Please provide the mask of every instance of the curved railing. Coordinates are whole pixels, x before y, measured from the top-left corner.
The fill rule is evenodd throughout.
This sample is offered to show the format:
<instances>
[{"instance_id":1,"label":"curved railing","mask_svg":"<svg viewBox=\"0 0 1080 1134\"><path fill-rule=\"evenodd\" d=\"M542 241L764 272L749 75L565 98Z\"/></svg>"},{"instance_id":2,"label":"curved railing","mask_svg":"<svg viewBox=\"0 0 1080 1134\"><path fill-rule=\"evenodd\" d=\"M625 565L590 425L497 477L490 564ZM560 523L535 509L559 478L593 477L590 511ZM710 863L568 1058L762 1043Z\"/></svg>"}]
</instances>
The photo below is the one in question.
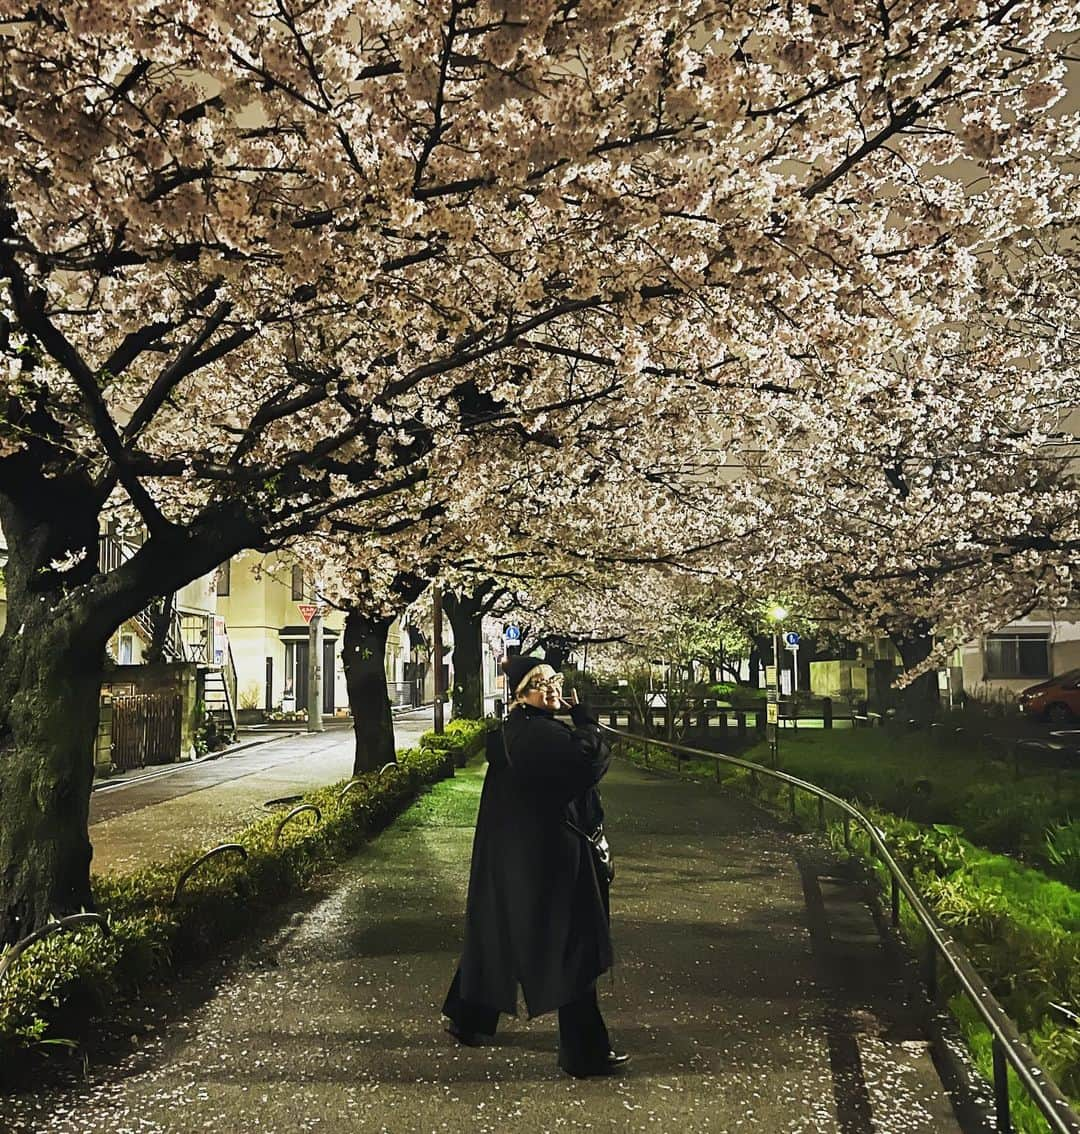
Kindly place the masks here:
<instances>
[{"instance_id":1,"label":"curved railing","mask_svg":"<svg viewBox=\"0 0 1080 1134\"><path fill-rule=\"evenodd\" d=\"M16 961L28 947L57 931L66 931L73 932L83 927L93 925L100 929L105 936L111 933L110 925L103 916L96 913L82 912L48 922L41 928L18 941L0 955L0 983L4 980Z\"/></svg>"},{"instance_id":2,"label":"curved railing","mask_svg":"<svg viewBox=\"0 0 1080 1134\"><path fill-rule=\"evenodd\" d=\"M938 922L892 855L878 828L858 809L845 800L806 780L744 759L630 733L601 724L602 730L625 741L668 750L679 756L686 755L716 761L717 777L722 762L786 783L789 787L792 810L796 791L803 791L818 798L819 824L824 825L824 804L829 803L843 813L845 842L849 842L850 822L855 821L866 833L875 852L891 877L891 916L894 927L899 921L901 893L927 933L927 942L924 975L931 998L936 994L938 956L945 962L991 1034L993 1054L993 1083L998 1132L1007 1134L1012 1130L1007 1069L1011 1065L1019 1080L1055 1134L1080 1134L1080 1118L1073 1112L1067 1099L1035 1058L1011 1020L959 946Z\"/></svg>"},{"instance_id":3,"label":"curved railing","mask_svg":"<svg viewBox=\"0 0 1080 1134\"><path fill-rule=\"evenodd\" d=\"M290 821L301 814L310 813L314 815L314 825L318 826L322 820L322 813L320 808L313 804L301 804L288 812L280 821L276 827L273 839L273 845L277 848L284 828Z\"/></svg>"},{"instance_id":4,"label":"curved railing","mask_svg":"<svg viewBox=\"0 0 1080 1134\"><path fill-rule=\"evenodd\" d=\"M176 882L170 903L171 907L176 905L188 880L203 863L226 853L234 853L239 855L241 859L245 860L249 857L248 852L244 846L238 843L226 843L214 847L204 853L182 871Z\"/></svg>"}]
</instances>

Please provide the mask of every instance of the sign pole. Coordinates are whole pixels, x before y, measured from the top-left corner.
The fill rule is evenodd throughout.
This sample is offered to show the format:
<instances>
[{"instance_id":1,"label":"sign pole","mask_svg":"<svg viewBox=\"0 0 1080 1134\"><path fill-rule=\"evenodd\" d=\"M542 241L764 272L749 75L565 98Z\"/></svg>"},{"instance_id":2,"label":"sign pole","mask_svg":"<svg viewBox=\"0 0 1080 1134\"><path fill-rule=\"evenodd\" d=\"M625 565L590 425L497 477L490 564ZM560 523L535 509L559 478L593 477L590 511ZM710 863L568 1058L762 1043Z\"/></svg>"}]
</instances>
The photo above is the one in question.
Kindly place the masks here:
<instances>
[{"instance_id":1,"label":"sign pole","mask_svg":"<svg viewBox=\"0 0 1080 1134\"><path fill-rule=\"evenodd\" d=\"M323 693L322 684L323 680L322 665L323 642L322 619L322 607L317 605L309 623L308 694L307 717L307 733L316 733L324 731L322 715Z\"/></svg>"},{"instance_id":2,"label":"sign pole","mask_svg":"<svg viewBox=\"0 0 1080 1134\"><path fill-rule=\"evenodd\" d=\"M779 719L780 685L779 628L774 626L772 641L773 664L767 691L767 727L771 765L775 768L779 768Z\"/></svg>"},{"instance_id":3,"label":"sign pole","mask_svg":"<svg viewBox=\"0 0 1080 1134\"><path fill-rule=\"evenodd\" d=\"M779 718L781 685L780 680L780 636L782 623L788 616L787 609L777 605L770 608L768 616L772 623L772 665L767 668L766 674L767 696L767 733L771 763L774 768L779 768Z\"/></svg>"},{"instance_id":4,"label":"sign pole","mask_svg":"<svg viewBox=\"0 0 1080 1134\"><path fill-rule=\"evenodd\" d=\"M436 735L443 735L445 722L444 711L443 669L442 654L443 614L441 589L436 585L433 594L433 622L434 686L433 721L433 730Z\"/></svg>"},{"instance_id":5,"label":"sign pole","mask_svg":"<svg viewBox=\"0 0 1080 1134\"><path fill-rule=\"evenodd\" d=\"M503 629L504 661L513 656L521 653L521 629L513 624L505 624ZM503 677L505 692L505 704L508 712L513 700L514 694L508 675L504 673Z\"/></svg>"}]
</instances>

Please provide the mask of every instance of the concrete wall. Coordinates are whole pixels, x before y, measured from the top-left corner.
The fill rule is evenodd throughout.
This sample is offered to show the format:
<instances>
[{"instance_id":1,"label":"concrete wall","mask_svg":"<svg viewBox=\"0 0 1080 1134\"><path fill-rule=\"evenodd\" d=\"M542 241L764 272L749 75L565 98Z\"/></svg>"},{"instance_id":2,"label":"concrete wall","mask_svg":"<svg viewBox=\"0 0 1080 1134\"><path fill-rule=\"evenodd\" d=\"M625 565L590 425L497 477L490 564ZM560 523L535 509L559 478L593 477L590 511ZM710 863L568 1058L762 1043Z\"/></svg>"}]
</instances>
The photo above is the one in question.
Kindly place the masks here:
<instances>
[{"instance_id":1,"label":"concrete wall","mask_svg":"<svg viewBox=\"0 0 1080 1134\"><path fill-rule=\"evenodd\" d=\"M863 663L849 660L833 660L810 662L811 693L818 696L827 696L836 699L866 699L868 690L867 668Z\"/></svg>"}]
</instances>

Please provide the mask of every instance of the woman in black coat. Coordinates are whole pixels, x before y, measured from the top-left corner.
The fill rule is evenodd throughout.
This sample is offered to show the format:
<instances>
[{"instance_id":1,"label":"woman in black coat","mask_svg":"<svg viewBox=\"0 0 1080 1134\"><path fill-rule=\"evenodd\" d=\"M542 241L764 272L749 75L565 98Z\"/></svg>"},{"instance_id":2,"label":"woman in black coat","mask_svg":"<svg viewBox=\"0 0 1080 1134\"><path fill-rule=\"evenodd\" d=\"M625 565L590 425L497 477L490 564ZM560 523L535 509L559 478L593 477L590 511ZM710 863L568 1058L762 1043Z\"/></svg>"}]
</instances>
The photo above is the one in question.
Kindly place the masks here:
<instances>
[{"instance_id":1,"label":"woman in black coat","mask_svg":"<svg viewBox=\"0 0 1080 1134\"><path fill-rule=\"evenodd\" d=\"M495 1033L499 1012L515 1015L520 984L529 1017L559 1010L559 1066L575 1077L615 1074L629 1059L613 1052L597 1003L595 982L612 964L606 877L601 877L585 834L596 829L603 817L597 784L608 768L609 753L595 718L571 695L571 727L553 716L561 704L561 677L538 658L518 655L505 668L516 699L501 734L492 733L473 846L463 955L442 1011L450 1020L447 1030L461 1042L473 1047Z\"/></svg>"}]
</instances>

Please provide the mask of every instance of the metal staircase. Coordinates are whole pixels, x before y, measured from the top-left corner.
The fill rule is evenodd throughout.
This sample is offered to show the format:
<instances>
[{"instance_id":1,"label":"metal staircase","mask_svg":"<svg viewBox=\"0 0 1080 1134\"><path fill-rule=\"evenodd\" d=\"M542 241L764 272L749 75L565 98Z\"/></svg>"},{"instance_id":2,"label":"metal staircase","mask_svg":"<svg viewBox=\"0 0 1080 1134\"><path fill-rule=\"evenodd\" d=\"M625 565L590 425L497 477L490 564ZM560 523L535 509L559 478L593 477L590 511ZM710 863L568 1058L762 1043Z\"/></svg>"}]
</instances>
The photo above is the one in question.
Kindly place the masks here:
<instances>
[{"instance_id":1,"label":"metal staircase","mask_svg":"<svg viewBox=\"0 0 1080 1134\"><path fill-rule=\"evenodd\" d=\"M226 666L198 666L199 689L206 716L215 722L217 734L233 741L237 734L236 693L236 672L230 647Z\"/></svg>"},{"instance_id":2,"label":"metal staircase","mask_svg":"<svg viewBox=\"0 0 1080 1134\"><path fill-rule=\"evenodd\" d=\"M132 557L134 553L127 544L111 534L104 534L99 539L99 566L103 574L113 570ZM181 618L174 606L169 613L169 623L163 644L163 661L186 661L193 660L189 655L181 630ZM129 621L146 644L151 645L154 640L155 626L164 614L165 598L160 598L154 603L135 614Z\"/></svg>"}]
</instances>

